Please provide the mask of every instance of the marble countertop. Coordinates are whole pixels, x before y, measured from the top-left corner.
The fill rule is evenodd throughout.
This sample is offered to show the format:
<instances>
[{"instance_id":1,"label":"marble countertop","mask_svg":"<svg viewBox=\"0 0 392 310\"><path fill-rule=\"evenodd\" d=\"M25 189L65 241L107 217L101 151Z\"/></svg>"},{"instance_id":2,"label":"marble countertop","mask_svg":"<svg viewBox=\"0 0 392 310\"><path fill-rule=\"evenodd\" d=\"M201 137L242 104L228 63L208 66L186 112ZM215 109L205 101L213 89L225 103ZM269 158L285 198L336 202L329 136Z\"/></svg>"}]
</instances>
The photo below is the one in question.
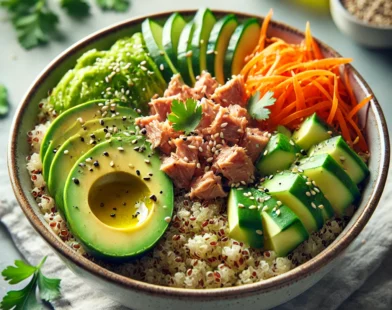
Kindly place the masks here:
<instances>
[{"instance_id":1,"label":"marble countertop","mask_svg":"<svg viewBox=\"0 0 392 310\"><path fill-rule=\"evenodd\" d=\"M390 126L392 121L392 110L390 89L392 84L392 49L383 51L367 49L357 45L349 38L339 32L327 11L319 11L303 5L304 0L241 0L217 0L213 1L203 0L194 1L186 0L181 1L175 0L151 0L145 1L133 0L129 11L123 14L109 13L102 13L96 8L92 10L92 16L82 21L74 20L59 12L61 21L60 28L64 35L61 41L56 41L46 46L27 51L23 50L16 41L14 31L6 20L4 12L0 10L0 83L5 84L9 91L9 99L11 103L11 111L8 117L0 120L0 199L13 200L14 196L9 181L6 165L6 152L10 127L14 112L23 95L37 75L61 52L72 44L89 34L113 23L140 15L155 13L166 10L191 9L206 6L218 9L234 10L263 15L267 13L270 7L274 9L273 19L284 22L300 29L304 29L306 21L310 21L312 32L319 39L330 45L345 57L350 57L354 59L353 64L370 85L384 110L385 116ZM11 242L9 235L0 223L0 271L6 266L12 264L14 260L20 258L20 254ZM6 283L0 278L0 300L8 289ZM49 1L52 7L57 9L56 1ZM390 191L392 187L387 185L386 191Z\"/></svg>"}]
</instances>

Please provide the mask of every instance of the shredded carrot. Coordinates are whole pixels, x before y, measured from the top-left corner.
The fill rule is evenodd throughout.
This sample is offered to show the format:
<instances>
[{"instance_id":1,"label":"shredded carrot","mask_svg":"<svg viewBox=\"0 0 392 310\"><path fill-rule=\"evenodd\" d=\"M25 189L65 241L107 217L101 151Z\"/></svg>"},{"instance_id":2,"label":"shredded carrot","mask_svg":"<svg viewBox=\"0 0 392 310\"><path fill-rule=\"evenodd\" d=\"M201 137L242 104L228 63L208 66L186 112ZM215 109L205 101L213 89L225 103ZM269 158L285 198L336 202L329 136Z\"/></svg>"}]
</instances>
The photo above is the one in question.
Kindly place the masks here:
<instances>
[{"instance_id":1,"label":"shredded carrot","mask_svg":"<svg viewBox=\"0 0 392 310\"><path fill-rule=\"evenodd\" d=\"M272 9L267 15L262 24L258 44L250 55L246 57L246 63L241 72L245 80L248 95L253 95L256 91L260 91L262 97L267 91L272 91L276 100L275 104L269 107L271 112L268 120L260 122L260 126L273 131L280 124L285 125L294 130L304 118L316 113L334 128L339 131L349 144L358 151L367 152L368 147L358 123L357 113L372 100L371 96L365 98L358 103L349 80L347 68L341 73L341 68L351 62L352 58L325 58L317 42L312 35L309 23L306 24L305 37L302 43L298 44L289 43L280 38L272 37L267 37L267 31L272 15Z\"/></svg>"}]
</instances>

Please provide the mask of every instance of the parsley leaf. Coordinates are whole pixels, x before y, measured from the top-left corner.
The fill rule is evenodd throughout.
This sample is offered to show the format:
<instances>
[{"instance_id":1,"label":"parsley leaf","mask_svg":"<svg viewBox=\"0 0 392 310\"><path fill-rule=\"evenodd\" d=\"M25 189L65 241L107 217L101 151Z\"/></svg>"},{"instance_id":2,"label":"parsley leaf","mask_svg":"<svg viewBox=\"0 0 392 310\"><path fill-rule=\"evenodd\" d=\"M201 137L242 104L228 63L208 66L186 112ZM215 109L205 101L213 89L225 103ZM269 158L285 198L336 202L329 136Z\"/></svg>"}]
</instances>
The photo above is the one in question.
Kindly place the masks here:
<instances>
[{"instance_id":1,"label":"parsley leaf","mask_svg":"<svg viewBox=\"0 0 392 310\"><path fill-rule=\"evenodd\" d=\"M84 0L60 0L60 4L62 8L66 10L69 15L75 17L84 17L89 15L90 11L90 7L89 3Z\"/></svg>"},{"instance_id":2,"label":"parsley leaf","mask_svg":"<svg viewBox=\"0 0 392 310\"><path fill-rule=\"evenodd\" d=\"M95 0L102 10L111 10L119 12L125 12L129 7L129 0Z\"/></svg>"},{"instance_id":3,"label":"parsley leaf","mask_svg":"<svg viewBox=\"0 0 392 310\"><path fill-rule=\"evenodd\" d=\"M187 99L185 103L178 100L173 100L172 105L172 112L168 116L168 120L173 123L173 128L177 131L185 131L185 134L188 134L194 130L199 124L202 117L202 109L201 105L199 105L197 101L193 99Z\"/></svg>"},{"instance_id":4,"label":"parsley leaf","mask_svg":"<svg viewBox=\"0 0 392 310\"><path fill-rule=\"evenodd\" d=\"M249 113L252 117L253 118L257 120L266 120L268 119L270 114L270 110L265 107L271 106L275 103L276 99L273 97L274 93L270 91L264 94L264 95L260 100L260 92L258 91L249 99L248 104L248 111Z\"/></svg>"},{"instance_id":5,"label":"parsley leaf","mask_svg":"<svg viewBox=\"0 0 392 310\"><path fill-rule=\"evenodd\" d=\"M9 104L7 98L7 90L4 85L0 84L0 117L2 117L8 114L9 110Z\"/></svg>"},{"instance_id":6,"label":"parsley leaf","mask_svg":"<svg viewBox=\"0 0 392 310\"><path fill-rule=\"evenodd\" d=\"M9 266L1 273L10 284L15 284L33 275L30 281L25 288L17 291L9 291L4 297L0 304L0 308L5 310L16 309L14 310L22 309L37 310L42 308L36 297L37 284L40 292L40 298L49 302L59 297L60 295L60 281L62 280L56 279L48 278L43 275L41 271L41 267L45 262L47 257L44 257L38 266L35 267L28 265L21 261L15 261L15 266Z\"/></svg>"}]
</instances>

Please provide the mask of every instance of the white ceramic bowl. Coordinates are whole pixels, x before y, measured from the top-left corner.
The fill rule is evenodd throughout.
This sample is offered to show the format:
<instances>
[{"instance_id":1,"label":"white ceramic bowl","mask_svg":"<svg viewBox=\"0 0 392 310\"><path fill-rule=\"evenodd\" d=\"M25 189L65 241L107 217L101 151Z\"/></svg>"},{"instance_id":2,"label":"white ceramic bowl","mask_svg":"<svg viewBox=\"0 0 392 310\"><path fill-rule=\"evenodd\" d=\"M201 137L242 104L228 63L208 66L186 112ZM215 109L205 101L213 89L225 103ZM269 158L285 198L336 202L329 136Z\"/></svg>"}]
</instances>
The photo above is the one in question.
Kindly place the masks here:
<instances>
[{"instance_id":1,"label":"white ceramic bowl","mask_svg":"<svg viewBox=\"0 0 392 310\"><path fill-rule=\"evenodd\" d=\"M364 22L351 14L342 4L341 0L330 0L330 9L333 20L339 29L344 33L360 44L372 48L392 48L392 26L380 26Z\"/></svg>"},{"instance_id":2,"label":"white ceramic bowl","mask_svg":"<svg viewBox=\"0 0 392 310\"><path fill-rule=\"evenodd\" d=\"M161 21L167 18L172 12L167 12L150 16L145 16L122 22L97 32L78 42L60 55L38 76L25 95L16 113L11 130L11 136L8 153L8 162L10 178L17 198L26 216L36 230L71 270L90 284L118 302L133 309L185 309L189 310L210 309L221 310L240 309L267 309L281 304L300 294L315 284L336 265L337 259L358 235L369 220L378 203L386 181L389 162L389 141L386 123L380 106L374 96L370 103L368 111L361 109L359 117L362 125L366 124L364 133L368 140L371 156L369 167L371 174L364 189L358 209L344 230L330 246L314 258L300 266L282 275L260 282L236 287L200 290L184 289L160 286L137 281L112 272L78 254L70 248L55 235L43 218L38 206L31 193L31 181L26 166L26 158L30 152L30 146L27 140L27 133L35 125L39 102L58 82L68 69L73 67L77 58L85 51L93 48L102 49L108 48L119 38L131 35L140 29L141 22L147 17ZM282 23L272 21L268 29L268 35L282 38L291 43L300 43L304 37L303 32ZM355 69L349 66L349 78L357 99L373 94L368 85ZM328 57L339 57L338 53L328 46L319 42L321 51ZM236 12L214 11L217 17L234 12L240 19L250 18L250 15ZM192 16L196 11L182 11L185 16Z\"/></svg>"}]
</instances>

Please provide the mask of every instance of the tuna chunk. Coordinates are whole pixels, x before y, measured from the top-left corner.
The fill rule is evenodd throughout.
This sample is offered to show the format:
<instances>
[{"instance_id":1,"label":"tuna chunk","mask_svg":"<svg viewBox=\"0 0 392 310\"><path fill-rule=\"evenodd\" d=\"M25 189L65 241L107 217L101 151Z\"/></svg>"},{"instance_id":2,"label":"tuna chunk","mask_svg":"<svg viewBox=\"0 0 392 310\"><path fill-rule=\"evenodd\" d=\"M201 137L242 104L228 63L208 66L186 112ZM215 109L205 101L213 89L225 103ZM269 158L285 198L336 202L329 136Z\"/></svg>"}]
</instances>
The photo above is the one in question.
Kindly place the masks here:
<instances>
[{"instance_id":1,"label":"tuna chunk","mask_svg":"<svg viewBox=\"0 0 392 310\"><path fill-rule=\"evenodd\" d=\"M227 143L229 143L233 145L239 143L240 139L244 133L248 123L247 119L244 117L238 117L234 115L230 114L229 109L227 108L221 107L210 127L203 131L204 134L208 134L213 135L217 133L223 133L223 137Z\"/></svg>"},{"instance_id":2,"label":"tuna chunk","mask_svg":"<svg viewBox=\"0 0 392 310\"><path fill-rule=\"evenodd\" d=\"M180 158L187 160L191 162L198 162L198 158L199 148L202 144L202 138L199 136L189 136L191 137L186 137L186 141L182 138L178 138L174 140L173 141L174 144L176 148L176 153Z\"/></svg>"},{"instance_id":3,"label":"tuna chunk","mask_svg":"<svg viewBox=\"0 0 392 310\"><path fill-rule=\"evenodd\" d=\"M211 124L216 117L217 114L219 110L220 106L216 104L212 101L208 99L204 98L203 97L201 101L202 113L202 118L198 126L199 129L203 129L211 125Z\"/></svg>"},{"instance_id":4,"label":"tuna chunk","mask_svg":"<svg viewBox=\"0 0 392 310\"><path fill-rule=\"evenodd\" d=\"M222 186L221 177L215 175L211 170L203 175L197 178L192 182L191 186L190 199L197 198L205 200L209 200L214 199L220 197L225 197L228 195L223 190Z\"/></svg>"},{"instance_id":5,"label":"tuna chunk","mask_svg":"<svg viewBox=\"0 0 392 310\"><path fill-rule=\"evenodd\" d=\"M219 85L217 81L216 80L212 78L211 74L206 71L203 71L200 77L196 82L194 86L194 93L200 98L205 97L210 98L214 93L216 89Z\"/></svg>"},{"instance_id":6,"label":"tuna chunk","mask_svg":"<svg viewBox=\"0 0 392 310\"><path fill-rule=\"evenodd\" d=\"M180 74L175 74L172 78L167 88L164 93L164 97L171 97L175 96L177 98L181 100L185 100L194 96L193 89L182 82Z\"/></svg>"},{"instance_id":7,"label":"tuna chunk","mask_svg":"<svg viewBox=\"0 0 392 310\"><path fill-rule=\"evenodd\" d=\"M238 104L234 104L227 107L229 111L230 115L237 117L243 117L247 119L248 120L250 119L250 115L249 115L247 110L239 105Z\"/></svg>"},{"instance_id":8,"label":"tuna chunk","mask_svg":"<svg viewBox=\"0 0 392 310\"><path fill-rule=\"evenodd\" d=\"M176 139L179 135L171 126L168 121L162 122L156 121L158 120L154 120L145 126L147 133L147 137L151 144L153 148L159 148L162 152L166 154L170 154L172 147L173 149L171 139Z\"/></svg>"},{"instance_id":9,"label":"tuna chunk","mask_svg":"<svg viewBox=\"0 0 392 310\"><path fill-rule=\"evenodd\" d=\"M239 145L247 149L247 154L251 159L254 162L258 159L260 155L264 150L265 147L269 140L268 136L258 128L246 128L245 134L242 139Z\"/></svg>"},{"instance_id":10,"label":"tuna chunk","mask_svg":"<svg viewBox=\"0 0 392 310\"><path fill-rule=\"evenodd\" d=\"M153 121L155 120L159 121L159 115L149 115L151 116L140 117L135 119L135 124L143 128L145 127Z\"/></svg>"},{"instance_id":11,"label":"tuna chunk","mask_svg":"<svg viewBox=\"0 0 392 310\"><path fill-rule=\"evenodd\" d=\"M180 189L184 189L189 190L190 184L195 171L196 165L195 163L191 163L187 162L180 158L175 153L171 153L171 156L164 159L161 165L161 170L165 172L172 180L175 186Z\"/></svg>"},{"instance_id":12,"label":"tuna chunk","mask_svg":"<svg viewBox=\"0 0 392 310\"><path fill-rule=\"evenodd\" d=\"M158 120L162 122L166 120L167 116L167 114L171 113L171 109L172 101L177 98L174 96L170 97L163 97L151 100L149 104L150 108L150 115L159 115Z\"/></svg>"},{"instance_id":13,"label":"tuna chunk","mask_svg":"<svg viewBox=\"0 0 392 310\"><path fill-rule=\"evenodd\" d=\"M223 146L221 153L217 157L214 162L213 167L216 171L216 172L220 173L229 180L229 185L238 183L243 182L248 183L252 181L254 176L255 168L252 161L248 155L246 154L246 150L242 147L236 145L232 147Z\"/></svg>"},{"instance_id":14,"label":"tuna chunk","mask_svg":"<svg viewBox=\"0 0 392 310\"><path fill-rule=\"evenodd\" d=\"M241 106L246 106L247 102L247 97L243 78L241 75L237 75L225 84L217 88L211 98L213 100L225 107L226 107L232 104L237 104Z\"/></svg>"}]
</instances>

